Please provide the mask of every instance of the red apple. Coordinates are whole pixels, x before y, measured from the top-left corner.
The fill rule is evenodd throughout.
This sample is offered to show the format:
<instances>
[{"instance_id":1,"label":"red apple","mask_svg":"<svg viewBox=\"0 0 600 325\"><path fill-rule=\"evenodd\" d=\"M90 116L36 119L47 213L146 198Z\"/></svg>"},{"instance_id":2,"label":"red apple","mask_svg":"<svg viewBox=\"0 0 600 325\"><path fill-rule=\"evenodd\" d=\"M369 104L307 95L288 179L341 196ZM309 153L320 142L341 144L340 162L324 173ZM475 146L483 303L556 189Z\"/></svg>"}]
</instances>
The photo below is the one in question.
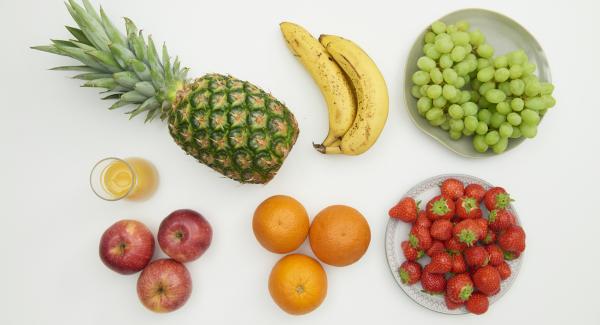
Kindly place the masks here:
<instances>
[{"instance_id":1,"label":"red apple","mask_svg":"<svg viewBox=\"0 0 600 325\"><path fill-rule=\"evenodd\" d=\"M160 259L152 262L142 271L137 283L137 290L138 296L143 305L154 312L164 313L173 311L183 306L190 296L192 289L192 283L190 275L186 267L182 264L172 259Z\"/></svg>"},{"instance_id":2,"label":"red apple","mask_svg":"<svg viewBox=\"0 0 600 325\"><path fill-rule=\"evenodd\" d=\"M123 274L130 274L138 272L148 265L154 253L154 237L148 228L140 222L133 220L122 220L115 223L106 230L103 234L100 241L99 250L100 258L105 265L114 271Z\"/></svg>"},{"instance_id":3,"label":"red apple","mask_svg":"<svg viewBox=\"0 0 600 325\"><path fill-rule=\"evenodd\" d=\"M202 215L192 210L184 209L171 212L161 223L157 237L159 244L162 249L168 256L177 261L182 263L192 261L198 258L207 250L211 243L212 237L212 230L210 224L206 221Z\"/></svg>"}]
</instances>

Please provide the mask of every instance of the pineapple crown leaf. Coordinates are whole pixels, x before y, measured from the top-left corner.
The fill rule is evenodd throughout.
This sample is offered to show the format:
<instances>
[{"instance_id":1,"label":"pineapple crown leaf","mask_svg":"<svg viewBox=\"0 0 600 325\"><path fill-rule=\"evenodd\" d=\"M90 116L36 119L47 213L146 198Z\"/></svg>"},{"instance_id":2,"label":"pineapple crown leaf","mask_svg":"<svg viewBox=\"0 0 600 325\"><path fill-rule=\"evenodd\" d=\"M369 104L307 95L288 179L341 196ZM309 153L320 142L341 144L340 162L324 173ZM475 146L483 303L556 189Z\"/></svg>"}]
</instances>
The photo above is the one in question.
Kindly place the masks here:
<instances>
[{"instance_id":1,"label":"pineapple crown leaf","mask_svg":"<svg viewBox=\"0 0 600 325\"><path fill-rule=\"evenodd\" d=\"M50 45L33 46L32 49L73 58L84 65L69 65L56 67L50 70L80 72L72 78L84 81L82 87L104 88L102 100L116 100L109 109L114 109L129 105L136 105L135 108L125 113L131 118L146 112L146 123L159 115L162 120L168 116L167 110L174 99L178 89L182 87L189 68L182 67L178 57L172 61L165 44L163 44L160 55L151 36L145 37L130 18L124 18L126 31L125 35L112 23L101 6L97 12L89 0L82 0L80 4L73 0L67 0L64 4L78 27L64 26L73 38L68 40L52 39Z\"/></svg>"}]
</instances>

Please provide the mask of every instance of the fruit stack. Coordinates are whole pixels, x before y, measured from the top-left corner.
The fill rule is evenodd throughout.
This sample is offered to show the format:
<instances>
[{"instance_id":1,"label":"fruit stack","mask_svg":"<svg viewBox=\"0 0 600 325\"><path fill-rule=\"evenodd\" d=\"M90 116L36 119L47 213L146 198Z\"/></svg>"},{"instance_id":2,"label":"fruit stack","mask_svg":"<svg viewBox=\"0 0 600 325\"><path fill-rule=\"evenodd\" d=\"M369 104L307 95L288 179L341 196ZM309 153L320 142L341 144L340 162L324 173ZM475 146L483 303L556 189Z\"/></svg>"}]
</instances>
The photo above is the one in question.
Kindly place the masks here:
<instances>
[{"instance_id":1,"label":"fruit stack","mask_svg":"<svg viewBox=\"0 0 600 325\"><path fill-rule=\"evenodd\" d=\"M133 220L120 220L107 229L101 237L99 251L102 262L110 269L121 274L132 274L142 271L138 279L137 286L138 296L143 305L152 311L162 313L174 311L184 305L190 296L192 289L192 282L191 277L184 263L196 260L208 249L212 240L212 228L202 215L194 211L184 209L173 212L161 222L158 233L158 240L161 250L171 258L167 259L158 259L150 262L154 254L154 237L148 228L143 223Z\"/></svg>"},{"instance_id":2,"label":"fruit stack","mask_svg":"<svg viewBox=\"0 0 600 325\"><path fill-rule=\"evenodd\" d=\"M407 285L412 285L420 282L424 292L443 295L448 309L456 309L464 305L469 312L479 314L486 312L489 304L488 297L495 295L500 291L500 283L511 276L511 269L507 261L518 258L525 248L525 233L509 210L511 199L509 194L501 187L493 187L486 191L480 184L469 184L465 186L461 181L448 177L440 186L441 194L434 197L427 204L425 210L419 211L417 202L411 197L405 197L389 210L390 217L403 221L412 225L408 238L400 244L406 260L401 265L398 271L402 282ZM423 268L419 261L426 255L431 259Z\"/></svg>"}]
</instances>

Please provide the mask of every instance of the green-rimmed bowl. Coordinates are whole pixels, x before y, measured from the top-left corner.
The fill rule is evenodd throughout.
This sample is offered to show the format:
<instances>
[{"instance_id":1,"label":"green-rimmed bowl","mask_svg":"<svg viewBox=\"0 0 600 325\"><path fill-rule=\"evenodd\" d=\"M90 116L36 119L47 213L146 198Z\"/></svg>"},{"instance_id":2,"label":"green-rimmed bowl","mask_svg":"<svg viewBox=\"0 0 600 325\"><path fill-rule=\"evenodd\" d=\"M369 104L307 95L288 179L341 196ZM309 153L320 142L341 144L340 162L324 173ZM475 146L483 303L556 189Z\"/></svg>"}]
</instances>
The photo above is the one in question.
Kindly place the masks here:
<instances>
[{"instance_id":1,"label":"green-rimmed bowl","mask_svg":"<svg viewBox=\"0 0 600 325\"><path fill-rule=\"evenodd\" d=\"M501 14L492 11L481 9L463 9L449 14L439 19L447 24L453 24L461 20L469 21L472 29L479 28L485 36L488 43L495 48L494 56L504 54L519 49L523 49L529 57L529 61L537 65L536 74L541 82L551 82L551 75L549 65L543 50L533 35L515 21ZM476 158L488 157L496 155L491 150L485 153L479 153L472 147L472 136L463 137L459 140L452 140L447 132L438 127L433 126L423 117L419 113L417 109L417 99L411 95L412 75L418 70L417 63L418 58L424 55L422 49L424 42L424 36L429 26L418 36L410 51L405 69L405 85L404 90L406 106L413 122L424 132L449 149L465 157ZM510 139L506 152L511 150L523 142L525 138Z\"/></svg>"}]
</instances>

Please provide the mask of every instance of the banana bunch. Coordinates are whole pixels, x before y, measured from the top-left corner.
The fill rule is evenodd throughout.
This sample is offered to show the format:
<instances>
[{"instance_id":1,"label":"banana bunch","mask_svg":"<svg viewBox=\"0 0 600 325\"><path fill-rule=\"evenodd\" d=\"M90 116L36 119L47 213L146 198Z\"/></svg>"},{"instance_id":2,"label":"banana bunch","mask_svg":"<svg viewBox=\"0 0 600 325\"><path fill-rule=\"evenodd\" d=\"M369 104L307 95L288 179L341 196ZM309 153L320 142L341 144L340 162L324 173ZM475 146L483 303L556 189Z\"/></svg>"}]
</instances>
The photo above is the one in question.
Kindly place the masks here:
<instances>
[{"instance_id":1,"label":"banana bunch","mask_svg":"<svg viewBox=\"0 0 600 325\"><path fill-rule=\"evenodd\" d=\"M328 35L321 35L318 40L300 26L289 22L280 23L281 30L290 50L301 62L311 75L319 87L327 104L329 119L329 132L323 143L312 145L320 152L330 154L337 154L358 155L367 151L376 141L384 127L387 120L389 101L386 83L381 73L373 61L361 48L351 41L338 36Z\"/></svg>"}]
</instances>

